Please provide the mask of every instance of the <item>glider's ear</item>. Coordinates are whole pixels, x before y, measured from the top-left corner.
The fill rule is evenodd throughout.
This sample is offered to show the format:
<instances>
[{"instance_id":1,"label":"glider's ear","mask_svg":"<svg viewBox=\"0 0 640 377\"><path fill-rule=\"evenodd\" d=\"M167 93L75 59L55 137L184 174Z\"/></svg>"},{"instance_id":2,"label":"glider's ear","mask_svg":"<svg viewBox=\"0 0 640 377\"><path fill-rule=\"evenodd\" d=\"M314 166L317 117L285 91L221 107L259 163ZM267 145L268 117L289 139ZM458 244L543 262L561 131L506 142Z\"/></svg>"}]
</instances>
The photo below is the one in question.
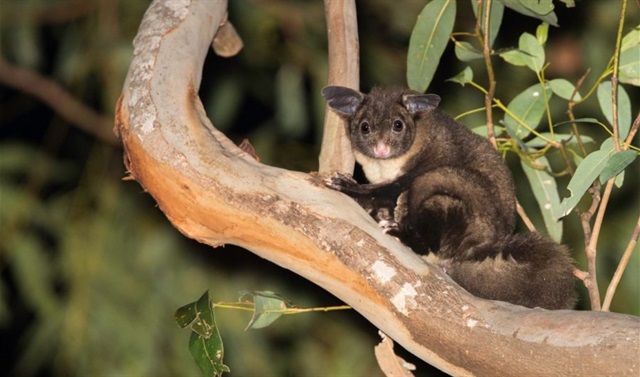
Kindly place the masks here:
<instances>
[{"instance_id":1,"label":"glider's ear","mask_svg":"<svg viewBox=\"0 0 640 377\"><path fill-rule=\"evenodd\" d=\"M349 117L353 116L364 99L364 94L360 93L360 92L350 88L338 86L327 86L320 91L327 101L329 107L341 115Z\"/></svg>"}]
</instances>

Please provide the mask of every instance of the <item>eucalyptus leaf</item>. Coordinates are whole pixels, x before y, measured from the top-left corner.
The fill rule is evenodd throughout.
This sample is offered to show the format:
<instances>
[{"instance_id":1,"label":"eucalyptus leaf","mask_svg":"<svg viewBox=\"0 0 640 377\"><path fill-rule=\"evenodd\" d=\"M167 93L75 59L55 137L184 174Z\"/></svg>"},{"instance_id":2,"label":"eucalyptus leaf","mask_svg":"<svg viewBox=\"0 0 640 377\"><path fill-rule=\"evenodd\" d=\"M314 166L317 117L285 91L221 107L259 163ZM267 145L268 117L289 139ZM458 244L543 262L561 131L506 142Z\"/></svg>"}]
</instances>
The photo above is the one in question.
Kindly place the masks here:
<instances>
[{"instance_id":1,"label":"eucalyptus leaf","mask_svg":"<svg viewBox=\"0 0 640 377\"><path fill-rule=\"evenodd\" d=\"M523 2L530 3L537 3L539 0L525 0L521 1L517 0L498 0L507 7L523 15L531 17L536 18L549 24L556 27L558 26L558 20L556 15L553 11L543 14L537 13L527 7L523 5ZM530 5L536 9L538 9L535 4ZM549 0L541 0L546 4ZM544 10L544 5L539 8Z\"/></svg>"},{"instance_id":2,"label":"eucalyptus leaf","mask_svg":"<svg viewBox=\"0 0 640 377\"><path fill-rule=\"evenodd\" d=\"M549 24L548 24L544 22L537 27L536 32L536 38L541 46L544 46L548 38L548 36Z\"/></svg>"},{"instance_id":3,"label":"eucalyptus leaf","mask_svg":"<svg viewBox=\"0 0 640 377\"><path fill-rule=\"evenodd\" d=\"M286 300L279 295L269 291L244 293L243 297L250 294L254 303L254 313L246 329L260 329L268 326L284 314L287 309L292 305Z\"/></svg>"},{"instance_id":4,"label":"eucalyptus leaf","mask_svg":"<svg viewBox=\"0 0 640 377\"><path fill-rule=\"evenodd\" d=\"M506 114L503 121L505 126L520 139L524 139L530 134L529 130L516 121L516 118L519 119L531 129L535 129L540 122L545 112L545 101L541 84L535 84L516 96L507 107L510 112L513 116ZM551 93L548 93L548 97L551 98Z\"/></svg>"},{"instance_id":5,"label":"eucalyptus leaf","mask_svg":"<svg viewBox=\"0 0 640 377\"><path fill-rule=\"evenodd\" d=\"M191 354L204 376L212 376L219 377L225 372L229 373L230 371L229 367L223 363L224 351L222 340L216 326L214 334L208 338L202 336L195 332L192 332L189 342L189 349Z\"/></svg>"},{"instance_id":6,"label":"eucalyptus leaf","mask_svg":"<svg viewBox=\"0 0 640 377\"><path fill-rule=\"evenodd\" d=\"M619 138L624 140L628 134L631 124L631 103L628 95L622 86L618 84L618 99L617 103L618 109L618 132ZM597 91L597 95L601 110L606 118L610 125L613 125L612 94L611 90L612 86L611 81L607 81L599 84Z\"/></svg>"},{"instance_id":7,"label":"eucalyptus leaf","mask_svg":"<svg viewBox=\"0 0 640 377\"><path fill-rule=\"evenodd\" d=\"M528 179L535 198L540 208L548 235L557 242L561 242L563 229L562 224L553 214L557 212L560 205L560 201L557 186L555 179L547 170L534 168L528 164L523 160L521 160L521 165ZM532 161L532 163L541 167L549 169L549 161L543 156L537 159Z\"/></svg>"},{"instance_id":8,"label":"eucalyptus leaf","mask_svg":"<svg viewBox=\"0 0 640 377\"><path fill-rule=\"evenodd\" d=\"M461 61L466 62L483 58L483 53L472 46L471 43L462 41L463 42L456 42L454 50L457 58Z\"/></svg>"},{"instance_id":9,"label":"eucalyptus leaf","mask_svg":"<svg viewBox=\"0 0 640 377\"><path fill-rule=\"evenodd\" d=\"M198 317L198 314L196 308L196 303L192 302L177 309L174 315L174 319L180 328L184 329L184 328L188 327L194 323Z\"/></svg>"},{"instance_id":10,"label":"eucalyptus leaf","mask_svg":"<svg viewBox=\"0 0 640 377\"><path fill-rule=\"evenodd\" d=\"M198 301L188 304L176 310L174 318L181 328L190 327L192 331L189 342L189 348L191 355L202 372L206 376L221 376L225 372L230 372L229 368L223 364L224 350L223 344L215 318L214 312L209 297L207 290Z\"/></svg>"},{"instance_id":11,"label":"eucalyptus leaf","mask_svg":"<svg viewBox=\"0 0 640 377\"><path fill-rule=\"evenodd\" d=\"M545 53L543 48L536 37L529 33L524 33L520 36L518 49L505 51L499 54L505 61L513 65L520 66L526 66L535 72L540 72L544 64L545 58Z\"/></svg>"},{"instance_id":12,"label":"eucalyptus leaf","mask_svg":"<svg viewBox=\"0 0 640 377\"><path fill-rule=\"evenodd\" d=\"M255 307L253 316L247 326L247 329L260 329L268 326L276 320L283 314L287 307L284 301L272 298L257 296L254 300Z\"/></svg>"},{"instance_id":13,"label":"eucalyptus leaf","mask_svg":"<svg viewBox=\"0 0 640 377\"><path fill-rule=\"evenodd\" d=\"M550 87L553 93L566 100L571 100L574 94L573 100L578 101L582 99L582 98L579 92L577 92L575 86L566 79L554 79L549 81Z\"/></svg>"},{"instance_id":14,"label":"eucalyptus leaf","mask_svg":"<svg viewBox=\"0 0 640 377\"><path fill-rule=\"evenodd\" d=\"M599 178L601 183L605 183L607 181L611 178L617 176L624 171L625 168L635 160L638 155L638 152L631 150L627 150L618 152L611 156L606 165Z\"/></svg>"},{"instance_id":15,"label":"eucalyptus leaf","mask_svg":"<svg viewBox=\"0 0 640 377\"><path fill-rule=\"evenodd\" d=\"M499 56L503 58L507 63L517 66L525 66L527 59L532 58L518 49L511 49L500 53Z\"/></svg>"},{"instance_id":16,"label":"eucalyptus leaf","mask_svg":"<svg viewBox=\"0 0 640 377\"><path fill-rule=\"evenodd\" d=\"M457 83L463 86L468 83L472 82L473 80L473 72L472 70L468 65L465 69L456 75L446 80L447 81L449 81Z\"/></svg>"},{"instance_id":17,"label":"eucalyptus leaf","mask_svg":"<svg viewBox=\"0 0 640 377\"><path fill-rule=\"evenodd\" d=\"M603 171L614 152L612 140L610 137L601 146L600 150L593 152L588 155L581 161L567 187L570 192L570 196L562 200L558 210L555 214L556 219L562 218L571 212L579 202L583 195Z\"/></svg>"},{"instance_id":18,"label":"eucalyptus leaf","mask_svg":"<svg viewBox=\"0 0 640 377\"><path fill-rule=\"evenodd\" d=\"M623 37L621 44L620 51L623 52L632 47L640 45L640 25L638 25Z\"/></svg>"},{"instance_id":19,"label":"eucalyptus leaf","mask_svg":"<svg viewBox=\"0 0 640 377\"><path fill-rule=\"evenodd\" d=\"M578 118L578 119L559 122L554 124L553 126L554 128L562 125L576 123L582 123L593 124L604 125L598 119L592 118Z\"/></svg>"},{"instance_id":20,"label":"eucalyptus leaf","mask_svg":"<svg viewBox=\"0 0 640 377\"><path fill-rule=\"evenodd\" d=\"M409 43L407 61L407 81L410 88L420 92L425 92L433 78L436 69L448 42L451 33L453 29L456 13L456 0L435 0L428 3L423 9L418 18L415 26L412 32Z\"/></svg>"},{"instance_id":21,"label":"eucalyptus leaf","mask_svg":"<svg viewBox=\"0 0 640 377\"><path fill-rule=\"evenodd\" d=\"M567 145L572 145L578 143L577 137L572 134L560 134L556 133L552 136L550 132L543 132L539 134L547 139L552 139L556 141L559 141ZM544 140L537 136L525 143L530 147L538 148L546 146L548 143ZM585 135L581 135L581 139L584 144L588 143L592 143L595 141L590 137Z\"/></svg>"},{"instance_id":22,"label":"eucalyptus leaf","mask_svg":"<svg viewBox=\"0 0 640 377\"><path fill-rule=\"evenodd\" d=\"M539 15L546 15L553 11L554 7L552 0L534 0L536 1L528 0L519 0L519 3L528 9Z\"/></svg>"},{"instance_id":23,"label":"eucalyptus leaf","mask_svg":"<svg viewBox=\"0 0 640 377\"><path fill-rule=\"evenodd\" d=\"M636 86L640 86L640 45L636 45L621 52L619 62L619 78L621 82Z\"/></svg>"},{"instance_id":24,"label":"eucalyptus leaf","mask_svg":"<svg viewBox=\"0 0 640 377\"><path fill-rule=\"evenodd\" d=\"M210 300L209 301L208 290L201 297L198 301L185 305L175 311L174 319L181 328L190 327L192 331L206 338L210 337L214 330L214 315Z\"/></svg>"},{"instance_id":25,"label":"eucalyptus leaf","mask_svg":"<svg viewBox=\"0 0 640 377\"><path fill-rule=\"evenodd\" d=\"M488 134L486 125L481 125L483 126L478 126L471 129L473 132L477 134L486 138L488 138ZM498 135L499 134L506 131L504 127L494 125L494 134Z\"/></svg>"},{"instance_id":26,"label":"eucalyptus leaf","mask_svg":"<svg viewBox=\"0 0 640 377\"><path fill-rule=\"evenodd\" d=\"M525 63L532 71L536 72L540 72L544 64L545 58L545 53L543 48L536 37L529 33L523 33L519 40L519 49L529 54L530 59L525 59Z\"/></svg>"},{"instance_id":27,"label":"eucalyptus leaf","mask_svg":"<svg viewBox=\"0 0 640 377\"><path fill-rule=\"evenodd\" d=\"M518 145L520 150L527 152L529 151L529 147L527 145L523 140L518 134L518 129L513 128L511 125L505 124L504 125L507 133L513 141L515 141L517 145Z\"/></svg>"}]
</instances>

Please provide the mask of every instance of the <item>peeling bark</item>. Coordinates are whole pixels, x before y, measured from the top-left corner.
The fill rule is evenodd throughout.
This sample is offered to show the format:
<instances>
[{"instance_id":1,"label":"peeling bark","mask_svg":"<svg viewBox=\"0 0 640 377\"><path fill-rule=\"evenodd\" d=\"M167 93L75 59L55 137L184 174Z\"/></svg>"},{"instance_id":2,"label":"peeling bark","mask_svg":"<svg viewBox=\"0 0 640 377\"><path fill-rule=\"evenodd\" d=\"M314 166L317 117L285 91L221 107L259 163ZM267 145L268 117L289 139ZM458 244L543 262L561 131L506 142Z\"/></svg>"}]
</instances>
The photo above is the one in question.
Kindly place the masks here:
<instances>
[{"instance_id":1,"label":"peeling bark","mask_svg":"<svg viewBox=\"0 0 640 377\"><path fill-rule=\"evenodd\" d=\"M184 0L155 0L146 13L134 43L134 57L116 111L116 131L123 143L128 171L153 197L172 224L188 237L213 246L230 243L245 247L256 254L296 273L324 288L351 306L398 343L425 361L452 375L550 376L587 375L616 376L639 374L640 322L637 317L603 312L553 311L524 308L504 303L479 299L464 291L439 270L390 237L384 235L370 217L350 198L324 187L312 176L260 164L216 130L206 116L197 94L205 55L226 13L226 1Z\"/></svg>"}]
</instances>

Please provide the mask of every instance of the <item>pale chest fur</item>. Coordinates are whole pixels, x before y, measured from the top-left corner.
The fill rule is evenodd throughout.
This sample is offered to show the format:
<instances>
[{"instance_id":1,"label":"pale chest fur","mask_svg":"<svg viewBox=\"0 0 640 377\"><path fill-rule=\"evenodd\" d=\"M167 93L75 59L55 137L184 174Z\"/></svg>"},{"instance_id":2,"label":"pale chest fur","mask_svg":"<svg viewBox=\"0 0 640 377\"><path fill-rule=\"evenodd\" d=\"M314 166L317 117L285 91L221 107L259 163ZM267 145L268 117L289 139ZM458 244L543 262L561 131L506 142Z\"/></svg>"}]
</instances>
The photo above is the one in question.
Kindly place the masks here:
<instances>
[{"instance_id":1,"label":"pale chest fur","mask_svg":"<svg viewBox=\"0 0 640 377\"><path fill-rule=\"evenodd\" d=\"M369 157L357 151L353 151L357 162L361 165L366 176L370 183L374 183L374 184L393 181L403 173L403 167L406 162L406 158L403 157L387 159L378 159Z\"/></svg>"}]
</instances>

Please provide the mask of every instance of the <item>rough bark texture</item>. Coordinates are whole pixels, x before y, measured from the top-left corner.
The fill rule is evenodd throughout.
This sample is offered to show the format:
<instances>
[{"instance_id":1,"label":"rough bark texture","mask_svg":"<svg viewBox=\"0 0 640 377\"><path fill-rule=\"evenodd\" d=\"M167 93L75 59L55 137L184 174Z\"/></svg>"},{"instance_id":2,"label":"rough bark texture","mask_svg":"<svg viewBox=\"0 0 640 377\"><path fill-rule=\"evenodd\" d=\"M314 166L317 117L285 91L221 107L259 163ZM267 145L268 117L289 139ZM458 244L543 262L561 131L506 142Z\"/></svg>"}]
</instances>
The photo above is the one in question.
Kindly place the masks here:
<instances>
[{"instance_id":1,"label":"rough bark texture","mask_svg":"<svg viewBox=\"0 0 640 377\"><path fill-rule=\"evenodd\" d=\"M348 197L323 187L312 176L262 165L240 150L213 126L206 116L197 95L204 59L226 11L226 1L194 0L158 0L151 5L142 22L135 44L134 56L117 109L116 129L125 147L125 159L130 175L151 194L173 225L188 237L213 246L229 243L239 245L318 284L351 306L401 345L430 364L454 375L548 376L589 375L610 376L639 375L640 321L635 317L613 313L533 310L502 303L478 299L468 294L437 269L426 263L404 246L382 233L365 212Z\"/></svg>"}]
</instances>

